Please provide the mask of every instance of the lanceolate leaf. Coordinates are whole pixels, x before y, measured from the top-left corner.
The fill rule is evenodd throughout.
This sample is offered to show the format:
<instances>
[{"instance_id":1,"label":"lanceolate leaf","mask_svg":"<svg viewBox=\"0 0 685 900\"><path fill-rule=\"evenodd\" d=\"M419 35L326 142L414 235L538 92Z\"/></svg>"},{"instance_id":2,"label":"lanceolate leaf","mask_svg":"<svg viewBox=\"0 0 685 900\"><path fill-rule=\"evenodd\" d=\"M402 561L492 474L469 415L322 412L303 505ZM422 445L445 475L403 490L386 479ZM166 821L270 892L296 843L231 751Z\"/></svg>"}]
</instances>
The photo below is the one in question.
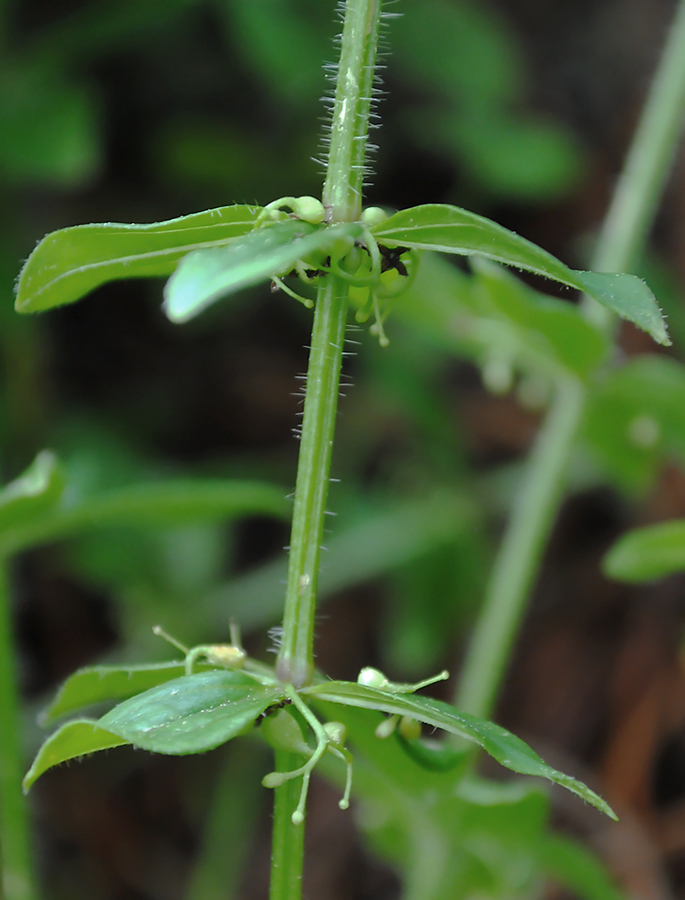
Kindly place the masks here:
<instances>
[{"instance_id":1,"label":"lanceolate leaf","mask_svg":"<svg viewBox=\"0 0 685 900\"><path fill-rule=\"evenodd\" d=\"M584 900L628 900L628 896L616 887L611 876L600 860L581 844L566 836L546 834L532 848L540 864L548 877L568 888L572 895L576 895Z\"/></svg>"},{"instance_id":2,"label":"lanceolate leaf","mask_svg":"<svg viewBox=\"0 0 685 900\"><path fill-rule=\"evenodd\" d=\"M664 317L651 291L643 280L635 276L626 274L613 274L571 270L586 293L611 310L634 324L651 335L657 343L668 346L672 343L667 333Z\"/></svg>"},{"instance_id":3,"label":"lanceolate leaf","mask_svg":"<svg viewBox=\"0 0 685 900\"><path fill-rule=\"evenodd\" d=\"M58 504L63 493L65 485L64 476L54 455L48 451L42 451L27 470L18 478L6 485L0 492L0 531L19 526L28 521L41 517Z\"/></svg>"},{"instance_id":4,"label":"lanceolate leaf","mask_svg":"<svg viewBox=\"0 0 685 900\"><path fill-rule=\"evenodd\" d=\"M180 257L199 248L226 244L251 230L261 209L255 206L237 205L207 211L147 225L110 223L85 225L66 228L47 235L32 252L22 270L17 287L16 310L25 313L37 312L73 302L107 281L124 278L171 275Z\"/></svg>"},{"instance_id":5,"label":"lanceolate leaf","mask_svg":"<svg viewBox=\"0 0 685 900\"><path fill-rule=\"evenodd\" d=\"M322 260L338 245L351 245L362 233L361 226L353 222L328 227L309 224L299 220L293 219L257 229L229 246L195 251L185 257L165 286L165 309L168 317L175 322L185 322L220 298L274 276L287 273L298 260L306 260L318 251Z\"/></svg>"},{"instance_id":6,"label":"lanceolate leaf","mask_svg":"<svg viewBox=\"0 0 685 900\"><path fill-rule=\"evenodd\" d=\"M645 330L658 342L666 345L670 344L663 318L653 295L645 283L633 275L580 272L569 268L553 256L530 242L488 219L457 207L440 204L427 204L399 212L371 229L375 237L381 243L389 247L400 246L463 255L478 255L549 278L587 293L598 301Z\"/></svg>"},{"instance_id":7,"label":"lanceolate leaf","mask_svg":"<svg viewBox=\"0 0 685 900\"><path fill-rule=\"evenodd\" d=\"M70 506L59 505L23 521L11 522L3 529L2 510L0 506L0 551L11 552L51 540L62 538L100 527L148 524L163 526L228 519L247 514L263 514L286 518L290 510L282 489L265 483L212 479L158 482L138 485L108 491Z\"/></svg>"},{"instance_id":8,"label":"lanceolate leaf","mask_svg":"<svg viewBox=\"0 0 685 900\"><path fill-rule=\"evenodd\" d=\"M632 531L623 536L612 548L603 560L603 569L606 575L617 580L629 582L642 582L664 577L679 572L685 571L685 520L680 519L652 525Z\"/></svg>"},{"instance_id":9,"label":"lanceolate leaf","mask_svg":"<svg viewBox=\"0 0 685 900\"><path fill-rule=\"evenodd\" d=\"M685 461L685 368L674 359L661 354L641 354L633 357L622 366L609 370L590 392L583 435L594 457L600 462L607 477L623 489L630 491L645 491L656 476L660 465L665 458L671 458L682 465Z\"/></svg>"},{"instance_id":10,"label":"lanceolate leaf","mask_svg":"<svg viewBox=\"0 0 685 900\"><path fill-rule=\"evenodd\" d=\"M106 700L120 701L136 695L165 682L183 676L185 671L184 663L176 661L155 664L122 666L99 666L86 668L76 671L64 682L54 700L41 716L41 724L48 724L65 715Z\"/></svg>"},{"instance_id":11,"label":"lanceolate leaf","mask_svg":"<svg viewBox=\"0 0 685 900\"><path fill-rule=\"evenodd\" d=\"M483 748L502 765L520 774L543 777L564 787L615 819L615 815L606 802L581 782L550 767L523 741L495 724L459 711L450 705L440 701L410 694L395 694L349 682L332 681L315 685L302 691L303 694L342 704L381 711L390 714L406 715L433 727L437 727L474 742Z\"/></svg>"},{"instance_id":12,"label":"lanceolate leaf","mask_svg":"<svg viewBox=\"0 0 685 900\"><path fill-rule=\"evenodd\" d=\"M98 751L126 744L126 740L100 727L94 719L80 719L67 723L47 739L40 749L31 767L23 780L23 787L26 792L40 775L52 767L68 760Z\"/></svg>"},{"instance_id":13,"label":"lanceolate leaf","mask_svg":"<svg viewBox=\"0 0 685 900\"><path fill-rule=\"evenodd\" d=\"M244 672L232 670L212 670L170 680L124 701L99 720L81 719L66 723L44 743L23 782L26 791L45 770L64 761L103 749L128 744L155 752L173 755L183 755L207 751L248 730L262 712L286 699L280 684L261 684ZM147 667L147 675L154 674L154 667ZM142 666L135 678L146 674ZM85 688L93 688L91 680ZM159 675L165 674L160 666Z\"/></svg>"},{"instance_id":14,"label":"lanceolate leaf","mask_svg":"<svg viewBox=\"0 0 685 900\"><path fill-rule=\"evenodd\" d=\"M123 702L97 721L100 727L143 749L161 753L179 755L201 752L217 747L244 731L269 707L283 700L285 695L281 684L262 685L243 672L231 670L215 670L174 679Z\"/></svg>"}]
</instances>

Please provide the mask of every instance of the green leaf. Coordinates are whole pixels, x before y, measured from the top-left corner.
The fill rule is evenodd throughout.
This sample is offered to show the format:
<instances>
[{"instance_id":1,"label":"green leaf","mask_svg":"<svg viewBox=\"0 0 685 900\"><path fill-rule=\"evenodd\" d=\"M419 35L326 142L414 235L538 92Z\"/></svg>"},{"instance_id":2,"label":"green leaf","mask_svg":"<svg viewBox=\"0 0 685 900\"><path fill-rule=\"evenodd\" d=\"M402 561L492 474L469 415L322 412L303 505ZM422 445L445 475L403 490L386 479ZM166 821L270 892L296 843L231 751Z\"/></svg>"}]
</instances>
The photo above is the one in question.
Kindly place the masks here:
<instances>
[{"instance_id":1,"label":"green leaf","mask_svg":"<svg viewBox=\"0 0 685 900\"><path fill-rule=\"evenodd\" d=\"M80 669L71 675L60 688L54 700L41 715L41 724L48 724L65 715L106 700L123 700L136 695L165 682L183 676L185 672L185 663L176 661L142 665L118 666L98 666Z\"/></svg>"},{"instance_id":2,"label":"green leaf","mask_svg":"<svg viewBox=\"0 0 685 900\"><path fill-rule=\"evenodd\" d=\"M535 291L513 276L505 269L481 260L475 267L473 285L475 298L484 315L493 314L505 317L518 328L522 348L521 363L525 365L526 355L552 361L584 378L592 374L606 356L609 344L606 338L581 315L578 307Z\"/></svg>"},{"instance_id":3,"label":"green leaf","mask_svg":"<svg viewBox=\"0 0 685 900\"><path fill-rule=\"evenodd\" d=\"M672 343L667 333L664 317L650 289L642 279L632 275L573 271L584 291L606 307L652 336L657 343L668 346Z\"/></svg>"},{"instance_id":4,"label":"green leaf","mask_svg":"<svg viewBox=\"0 0 685 900\"><path fill-rule=\"evenodd\" d=\"M674 359L661 355L647 354L631 358L623 367L609 371L591 391L584 425L583 438L609 479L624 489L632 492L647 489L656 475L660 463L667 458L673 458L685 466L685 368Z\"/></svg>"},{"instance_id":5,"label":"green leaf","mask_svg":"<svg viewBox=\"0 0 685 900\"><path fill-rule=\"evenodd\" d=\"M588 378L606 356L609 342L581 313L577 306L537 292L502 267L482 259L474 263L474 273L470 277L438 254L426 252L422 256L415 280L393 303L393 318L399 318L414 332L425 334L431 342L453 354L468 357L485 367L494 359L500 359L524 375L540 376L546 380L570 372L584 379Z\"/></svg>"},{"instance_id":6,"label":"green leaf","mask_svg":"<svg viewBox=\"0 0 685 900\"><path fill-rule=\"evenodd\" d=\"M126 744L126 740L101 728L95 720L79 719L65 724L44 742L23 781L24 791L28 791L37 778L48 769L68 760L98 751Z\"/></svg>"},{"instance_id":7,"label":"green leaf","mask_svg":"<svg viewBox=\"0 0 685 900\"><path fill-rule=\"evenodd\" d=\"M600 860L579 843L565 836L545 835L534 846L537 858L547 874L557 882L585 900L628 900L627 896L616 887Z\"/></svg>"},{"instance_id":8,"label":"green leaf","mask_svg":"<svg viewBox=\"0 0 685 900\"><path fill-rule=\"evenodd\" d=\"M463 771L437 772L425 769L408 756L394 739L379 740L374 732L382 717L368 710L317 702L328 716L345 724L354 756L354 792L359 811L359 823L374 849L403 873L403 896L408 900L446 900L481 897L491 900L510 900L534 897L541 877L535 850L545 835L549 799L539 783L521 780L498 783L464 775ZM342 775L340 765L324 758L321 765L333 779Z\"/></svg>"},{"instance_id":9,"label":"green leaf","mask_svg":"<svg viewBox=\"0 0 685 900\"><path fill-rule=\"evenodd\" d=\"M127 525L154 525L167 527L179 524L225 520L247 514L260 514L288 518L289 506L282 489L265 483L211 479L154 482L111 490L71 506L62 506L47 510L35 520L17 523L0 535L0 547L7 552L15 552L26 547L103 527Z\"/></svg>"},{"instance_id":10,"label":"green leaf","mask_svg":"<svg viewBox=\"0 0 685 900\"><path fill-rule=\"evenodd\" d=\"M462 773L429 771L414 762L394 739L379 740L374 732L382 717L372 711L316 701L316 706L328 718L344 722L354 757L354 791L359 823L374 849L402 873L405 900L446 900L476 897L504 900L537 896L543 876L550 875L558 884L571 887L584 900L621 900L599 860L573 842L547 832L549 800L539 783L526 780L495 782ZM342 784L342 766L323 757L319 769L338 784Z\"/></svg>"},{"instance_id":11,"label":"green leaf","mask_svg":"<svg viewBox=\"0 0 685 900\"><path fill-rule=\"evenodd\" d=\"M44 185L54 185L62 189L82 186L92 179L99 167L101 154L97 100L84 78L84 84L70 83L65 73L34 48L34 54L27 53L7 55L0 77L0 120L3 124L0 130L0 168L4 180L16 187L26 185L34 188Z\"/></svg>"},{"instance_id":12,"label":"green leaf","mask_svg":"<svg viewBox=\"0 0 685 900\"><path fill-rule=\"evenodd\" d=\"M308 261L314 253L320 255L312 264L314 268L337 246L349 245L363 233L360 224L347 223L327 227L312 225L294 218L257 229L229 246L196 251L184 258L165 287L165 312L173 322L185 322L222 297L275 276L287 273L298 260Z\"/></svg>"},{"instance_id":13,"label":"green leaf","mask_svg":"<svg viewBox=\"0 0 685 900\"><path fill-rule=\"evenodd\" d=\"M660 523L631 531L619 539L604 558L602 565L604 573L609 577L620 581L633 582L649 581L680 572L685 571L685 519Z\"/></svg>"},{"instance_id":14,"label":"green leaf","mask_svg":"<svg viewBox=\"0 0 685 900\"><path fill-rule=\"evenodd\" d=\"M244 672L232 670L215 670L171 680L121 703L98 721L99 726L134 745L153 752L178 755L202 752L219 746L247 729L268 707L281 701L285 695L280 684L262 685Z\"/></svg>"},{"instance_id":15,"label":"green leaf","mask_svg":"<svg viewBox=\"0 0 685 900\"><path fill-rule=\"evenodd\" d=\"M60 501L64 490L64 477L54 454L48 451L42 451L27 470L21 476L4 487L0 492L0 532L6 531L14 527L40 518Z\"/></svg>"},{"instance_id":16,"label":"green leaf","mask_svg":"<svg viewBox=\"0 0 685 900\"><path fill-rule=\"evenodd\" d=\"M550 767L524 742L496 724L489 722L459 711L444 702L410 694L394 694L348 682L333 681L308 687L300 693L337 703L369 709L374 709L391 714L405 715L432 726L437 727L476 743L492 756L502 765L520 774L543 777L568 789L614 819L618 818L605 801L581 782Z\"/></svg>"},{"instance_id":17,"label":"green leaf","mask_svg":"<svg viewBox=\"0 0 685 900\"><path fill-rule=\"evenodd\" d=\"M663 318L653 295L645 283L634 275L580 272L569 268L559 260L539 247L488 219L457 207L441 204L427 204L399 212L371 229L377 240L387 246L402 246L412 249L430 250L461 255L477 255L549 278L587 293L598 301L645 330L660 344L670 345Z\"/></svg>"},{"instance_id":18,"label":"green leaf","mask_svg":"<svg viewBox=\"0 0 685 900\"><path fill-rule=\"evenodd\" d=\"M108 281L125 278L170 275L181 257L194 250L227 243L251 230L260 211L258 206L235 205L210 210L161 222L143 225L110 223L74 226L48 234L31 253L20 274L15 305L18 312L27 313L38 312L73 302Z\"/></svg>"}]
</instances>

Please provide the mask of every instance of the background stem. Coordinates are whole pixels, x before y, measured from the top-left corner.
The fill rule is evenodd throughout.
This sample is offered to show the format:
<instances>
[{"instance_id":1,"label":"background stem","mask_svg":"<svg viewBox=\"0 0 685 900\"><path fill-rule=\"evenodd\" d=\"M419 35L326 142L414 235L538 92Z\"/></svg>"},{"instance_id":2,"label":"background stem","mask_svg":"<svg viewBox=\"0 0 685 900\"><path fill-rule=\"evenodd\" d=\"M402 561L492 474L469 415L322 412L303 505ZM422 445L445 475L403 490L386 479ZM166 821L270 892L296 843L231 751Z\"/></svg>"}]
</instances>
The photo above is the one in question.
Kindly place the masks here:
<instances>
[{"instance_id":1,"label":"background stem","mask_svg":"<svg viewBox=\"0 0 685 900\"><path fill-rule=\"evenodd\" d=\"M578 381L569 379L560 383L555 399L537 437L528 461L523 482L512 509L509 523L492 569L477 626L472 637L456 703L460 709L485 718L490 717L508 662L535 575L562 498L565 472L572 445L584 407L585 387Z\"/></svg>"},{"instance_id":2,"label":"background stem","mask_svg":"<svg viewBox=\"0 0 685 900\"><path fill-rule=\"evenodd\" d=\"M678 7L649 93L600 235L592 262L592 268L598 271L623 271L632 269L638 261L657 211L679 143L685 117L685 3L681 2Z\"/></svg>"},{"instance_id":3,"label":"background stem","mask_svg":"<svg viewBox=\"0 0 685 900\"><path fill-rule=\"evenodd\" d=\"M33 900L37 896L34 886L26 799L22 796L21 786L24 764L20 736L22 732L19 716L18 691L16 677L16 662L11 634L11 622L7 565L7 559L0 555L0 847L2 851L2 897L6 900Z\"/></svg>"},{"instance_id":4,"label":"background stem","mask_svg":"<svg viewBox=\"0 0 685 900\"><path fill-rule=\"evenodd\" d=\"M483 607L470 643L456 700L456 706L479 717L490 718L505 674L536 573L540 565L550 531L562 501L569 456L582 421L587 397L587 387L570 378L560 380L553 403L534 445L524 479L486 589ZM643 247L666 183L683 124L685 101L685 0L681 0L627 160L598 242L591 268L602 271L622 271L630 268ZM606 331L613 329L614 315L589 298L584 298L583 307L589 318Z\"/></svg>"}]
</instances>

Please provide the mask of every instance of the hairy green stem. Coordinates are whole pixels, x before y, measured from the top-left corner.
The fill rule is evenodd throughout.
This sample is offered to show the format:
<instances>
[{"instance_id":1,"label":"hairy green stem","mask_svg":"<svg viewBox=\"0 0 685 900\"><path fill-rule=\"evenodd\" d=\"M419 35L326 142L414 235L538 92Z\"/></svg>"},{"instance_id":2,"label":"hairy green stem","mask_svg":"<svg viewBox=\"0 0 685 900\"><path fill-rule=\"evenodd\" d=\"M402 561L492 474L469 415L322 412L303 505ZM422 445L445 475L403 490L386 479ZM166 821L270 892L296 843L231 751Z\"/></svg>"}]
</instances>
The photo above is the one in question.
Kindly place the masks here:
<instances>
[{"instance_id":1,"label":"hairy green stem","mask_svg":"<svg viewBox=\"0 0 685 900\"><path fill-rule=\"evenodd\" d=\"M270 895L271 900L300 900L302 885L304 826L292 824L292 815L298 805L301 786L301 778L296 778L286 781L275 790ZM284 751L277 751L275 761L277 771L287 772L300 767L305 759L300 755Z\"/></svg>"},{"instance_id":2,"label":"hairy green stem","mask_svg":"<svg viewBox=\"0 0 685 900\"><path fill-rule=\"evenodd\" d=\"M318 575L326 509L350 282L331 274L320 285L316 303L309 360L294 503L282 637L276 665L278 678L298 688L311 682L314 670L313 644ZM382 0L347 0L330 135L330 148L322 199L329 223L359 220L360 216L365 157ZM303 858L303 826L291 822L299 801L300 779L293 779L276 788L273 834L271 900L300 900ZM276 758L277 771L291 771L302 764L290 754L279 752Z\"/></svg>"},{"instance_id":3,"label":"hairy green stem","mask_svg":"<svg viewBox=\"0 0 685 900\"><path fill-rule=\"evenodd\" d=\"M319 290L315 312L308 372L295 494L282 639L276 667L279 678L298 687L310 683L313 673L313 642L317 586L327 498L347 310L348 284L340 278L329 276Z\"/></svg>"},{"instance_id":4,"label":"hairy green stem","mask_svg":"<svg viewBox=\"0 0 685 900\"><path fill-rule=\"evenodd\" d=\"M483 607L468 651L456 700L457 707L477 716L490 717L507 667L532 586L546 546L548 534L563 498L569 455L582 421L587 397L587 388L569 377L560 383L551 408L537 437L518 498L514 506L486 591ZM601 271L620 271L630 268L643 247L662 194L682 128L685 99L685 0L681 1L632 146L598 242L592 267ZM589 318L608 332L613 328L614 316L587 297L583 306Z\"/></svg>"},{"instance_id":5,"label":"hairy green stem","mask_svg":"<svg viewBox=\"0 0 685 900\"><path fill-rule=\"evenodd\" d=\"M328 276L319 289L313 326L295 494L282 639L277 662L277 673L281 679L298 687L309 683L313 674L313 640L317 582L329 478L346 319L349 284L343 278ZM347 0L330 137L330 150L323 197L330 221L354 221L361 215L361 195L380 16L381 0Z\"/></svg>"},{"instance_id":6,"label":"hairy green stem","mask_svg":"<svg viewBox=\"0 0 685 900\"><path fill-rule=\"evenodd\" d=\"M368 135L381 11L381 0L347 0L330 133L330 143L326 176L322 198L330 222L355 221L360 217Z\"/></svg>"},{"instance_id":7,"label":"hairy green stem","mask_svg":"<svg viewBox=\"0 0 685 900\"><path fill-rule=\"evenodd\" d=\"M24 763L20 738L21 732L16 675L16 668L11 629L7 560L4 556L0 556L0 834L2 889L0 893L5 900L33 900L37 895L34 887L26 800L22 795L21 785Z\"/></svg>"}]
</instances>

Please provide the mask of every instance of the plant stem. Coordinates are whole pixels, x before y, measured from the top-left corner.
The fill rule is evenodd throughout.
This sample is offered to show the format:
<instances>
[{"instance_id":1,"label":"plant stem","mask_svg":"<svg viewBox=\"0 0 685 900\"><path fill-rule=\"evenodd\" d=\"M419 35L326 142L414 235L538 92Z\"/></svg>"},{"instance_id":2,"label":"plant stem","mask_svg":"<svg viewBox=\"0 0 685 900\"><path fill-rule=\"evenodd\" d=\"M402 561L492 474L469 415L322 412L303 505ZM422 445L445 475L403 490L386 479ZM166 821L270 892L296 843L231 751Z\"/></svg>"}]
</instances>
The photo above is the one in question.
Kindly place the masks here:
<instances>
[{"instance_id":1,"label":"plant stem","mask_svg":"<svg viewBox=\"0 0 685 900\"><path fill-rule=\"evenodd\" d=\"M463 710L482 717L489 717L502 681L540 559L545 548L547 536L557 514L563 491L563 478L572 444L584 406L584 389L579 381L568 379L560 383L555 400L534 444L519 493L512 509L509 524L493 567L487 587L482 610L470 644L456 705Z\"/></svg>"},{"instance_id":2,"label":"plant stem","mask_svg":"<svg viewBox=\"0 0 685 900\"><path fill-rule=\"evenodd\" d=\"M282 639L276 667L279 678L298 687L309 683L313 675L313 641L317 583L332 450L346 320L349 284L341 278L328 276L319 288L313 327L295 494ZM353 221L360 217L363 176L380 17L381 0L347 0L330 135L330 149L323 198L330 222Z\"/></svg>"},{"instance_id":3,"label":"plant stem","mask_svg":"<svg viewBox=\"0 0 685 900\"><path fill-rule=\"evenodd\" d=\"M348 286L342 279L329 276L319 290L314 317L295 494L282 640L277 662L277 674L282 680L298 687L310 683L313 673L313 642L317 584L336 415L343 344L345 338Z\"/></svg>"},{"instance_id":4,"label":"plant stem","mask_svg":"<svg viewBox=\"0 0 685 900\"><path fill-rule=\"evenodd\" d=\"M263 792L259 782L268 757L268 749L257 741L232 741L225 749L220 771L213 793L209 815L205 823L199 853L186 894L186 900L232 900L239 895L240 883L245 874L250 847L256 835L263 803Z\"/></svg>"},{"instance_id":5,"label":"plant stem","mask_svg":"<svg viewBox=\"0 0 685 900\"><path fill-rule=\"evenodd\" d=\"M327 499L350 283L341 277L328 275L319 286L312 333L294 503L282 637L276 667L279 679L298 688L311 682L314 670L313 642L319 564ZM354 221L360 219L365 157L382 0L347 0L330 133L330 149L322 198L329 222ZM293 779L276 788L271 879L271 900L300 900L303 864L303 826L293 824L291 817L299 801L300 779ZM291 771L302 764L293 754L277 752L276 771Z\"/></svg>"},{"instance_id":6,"label":"plant stem","mask_svg":"<svg viewBox=\"0 0 685 900\"><path fill-rule=\"evenodd\" d=\"M506 670L532 585L546 546L548 533L563 498L568 458L582 421L587 397L587 387L570 378L560 381L553 403L534 445L523 483L494 565L477 625L467 654L456 702L457 707L480 717L490 717ZM685 100L685 0L681 1L633 143L598 242L592 268L602 271L620 271L630 268L643 247L661 197L682 129ZM587 316L606 332L613 330L614 315L586 297L582 303Z\"/></svg>"},{"instance_id":7,"label":"plant stem","mask_svg":"<svg viewBox=\"0 0 685 900\"><path fill-rule=\"evenodd\" d=\"M2 895L5 900L32 900L37 896L33 881L27 808L21 789L23 764L16 669L11 630L7 559L0 555L0 846L2 854Z\"/></svg>"},{"instance_id":8,"label":"plant stem","mask_svg":"<svg viewBox=\"0 0 685 900\"><path fill-rule=\"evenodd\" d=\"M300 825L293 825L291 818L299 801L301 778L295 778L285 782L275 790L270 896L271 900L300 900L301 896L303 860L304 827ZM303 757L293 753L278 750L275 755L276 770L281 771L290 771L303 765Z\"/></svg>"},{"instance_id":9,"label":"plant stem","mask_svg":"<svg viewBox=\"0 0 685 900\"><path fill-rule=\"evenodd\" d=\"M592 264L596 271L629 271L638 260L652 224L675 157L685 118L685 3L681 2L677 10L647 99L598 241Z\"/></svg>"},{"instance_id":10,"label":"plant stem","mask_svg":"<svg viewBox=\"0 0 685 900\"><path fill-rule=\"evenodd\" d=\"M347 0L330 133L330 144L326 176L322 198L331 222L356 221L360 216L370 113L371 109L381 10L381 0Z\"/></svg>"}]
</instances>

